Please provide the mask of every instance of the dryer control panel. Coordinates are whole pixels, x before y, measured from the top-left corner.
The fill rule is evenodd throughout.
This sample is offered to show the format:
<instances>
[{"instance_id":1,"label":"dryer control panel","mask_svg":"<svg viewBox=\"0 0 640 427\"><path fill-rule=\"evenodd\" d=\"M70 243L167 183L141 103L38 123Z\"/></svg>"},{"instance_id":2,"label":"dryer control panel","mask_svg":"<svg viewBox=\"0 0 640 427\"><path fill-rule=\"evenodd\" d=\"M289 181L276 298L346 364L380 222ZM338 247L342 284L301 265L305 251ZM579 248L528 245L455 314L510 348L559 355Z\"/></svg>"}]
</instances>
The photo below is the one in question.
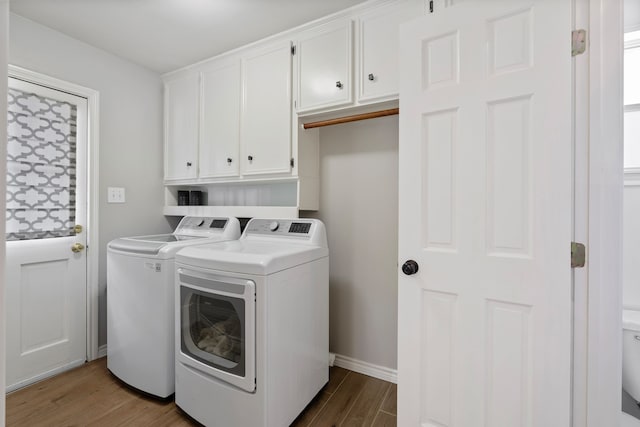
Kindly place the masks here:
<instances>
[{"instance_id":1,"label":"dryer control panel","mask_svg":"<svg viewBox=\"0 0 640 427\"><path fill-rule=\"evenodd\" d=\"M270 219L254 219L250 221L245 230L245 234L258 234L274 236L294 236L307 237L311 234L313 221L301 219L300 220Z\"/></svg>"},{"instance_id":2,"label":"dryer control panel","mask_svg":"<svg viewBox=\"0 0 640 427\"><path fill-rule=\"evenodd\" d=\"M324 224L320 220L314 219L262 219L254 218L249 221L240 240L254 238L261 240L271 240L276 241L285 239L290 242L294 241L298 244L302 244L314 246L327 247L326 232Z\"/></svg>"}]
</instances>

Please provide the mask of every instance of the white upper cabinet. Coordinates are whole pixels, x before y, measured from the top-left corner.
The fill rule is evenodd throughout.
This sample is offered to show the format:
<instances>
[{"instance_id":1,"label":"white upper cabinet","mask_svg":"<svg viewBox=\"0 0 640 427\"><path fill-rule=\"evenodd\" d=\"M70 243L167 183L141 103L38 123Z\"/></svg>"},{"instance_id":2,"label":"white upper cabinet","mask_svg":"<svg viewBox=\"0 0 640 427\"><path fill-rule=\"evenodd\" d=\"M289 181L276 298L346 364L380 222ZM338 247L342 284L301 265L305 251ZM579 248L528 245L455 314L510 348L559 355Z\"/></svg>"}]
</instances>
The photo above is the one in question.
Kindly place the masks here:
<instances>
[{"instance_id":1,"label":"white upper cabinet","mask_svg":"<svg viewBox=\"0 0 640 427\"><path fill-rule=\"evenodd\" d=\"M399 28L400 24L418 16L420 12L419 4L414 1L405 1L383 6L363 14L359 18L359 47L358 88L358 101L363 103L373 101L383 101L389 99L396 99L398 95L398 68Z\"/></svg>"},{"instance_id":2,"label":"white upper cabinet","mask_svg":"<svg viewBox=\"0 0 640 427\"><path fill-rule=\"evenodd\" d=\"M292 74L291 43L287 41L248 51L242 54L211 61L167 77L165 84L165 136L165 180L169 182L186 183L199 183L242 178L248 176L258 179L276 175L290 175L292 155L291 142L291 111Z\"/></svg>"},{"instance_id":3,"label":"white upper cabinet","mask_svg":"<svg viewBox=\"0 0 640 427\"><path fill-rule=\"evenodd\" d=\"M292 84L291 59L291 42L277 44L244 56L242 60L242 105L241 128L241 175L249 175L287 173L291 172L291 88Z\"/></svg>"},{"instance_id":4,"label":"white upper cabinet","mask_svg":"<svg viewBox=\"0 0 640 427\"><path fill-rule=\"evenodd\" d=\"M296 53L298 64L298 87L297 112L303 112L324 109L350 104L353 100L352 75L352 43L353 23L351 19L342 19L321 26L305 33L299 37L296 46Z\"/></svg>"},{"instance_id":5,"label":"white upper cabinet","mask_svg":"<svg viewBox=\"0 0 640 427\"><path fill-rule=\"evenodd\" d=\"M199 81L197 73L185 73L165 81L165 181L195 179L197 175L198 137L198 115Z\"/></svg>"},{"instance_id":6,"label":"white upper cabinet","mask_svg":"<svg viewBox=\"0 0 640 427\"><path fill-rule=\"evenodd\" d=\"M207 178L232 177L239 175L240 108L241 81L240 61L236 59L230 62L214 64L206 67L200 72L201 88L200 125L199 178Z\"/></svg>"}]
</instances>

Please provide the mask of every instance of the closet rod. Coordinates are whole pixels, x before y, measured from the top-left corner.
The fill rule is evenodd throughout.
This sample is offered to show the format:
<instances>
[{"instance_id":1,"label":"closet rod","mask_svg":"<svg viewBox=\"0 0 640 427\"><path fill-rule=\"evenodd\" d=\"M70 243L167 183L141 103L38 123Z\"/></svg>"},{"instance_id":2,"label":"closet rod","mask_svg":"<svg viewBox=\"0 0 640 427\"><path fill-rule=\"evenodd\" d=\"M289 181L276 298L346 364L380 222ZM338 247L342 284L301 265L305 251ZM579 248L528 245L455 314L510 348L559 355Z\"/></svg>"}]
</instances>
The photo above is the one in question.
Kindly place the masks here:
<instances>
[{"instance_id":1,"label":"closet rod","mask_svg":"<svg viewBox=\"0 0 640 427\"><path fill-rule=\"evenodd\" d=\"M308 129L327 126L345 123L362 120L399 114L399 108L393 108L395 109L390 109L367 113L326 120L302 124L304 129Z\"/></svg>"}]
</instances>

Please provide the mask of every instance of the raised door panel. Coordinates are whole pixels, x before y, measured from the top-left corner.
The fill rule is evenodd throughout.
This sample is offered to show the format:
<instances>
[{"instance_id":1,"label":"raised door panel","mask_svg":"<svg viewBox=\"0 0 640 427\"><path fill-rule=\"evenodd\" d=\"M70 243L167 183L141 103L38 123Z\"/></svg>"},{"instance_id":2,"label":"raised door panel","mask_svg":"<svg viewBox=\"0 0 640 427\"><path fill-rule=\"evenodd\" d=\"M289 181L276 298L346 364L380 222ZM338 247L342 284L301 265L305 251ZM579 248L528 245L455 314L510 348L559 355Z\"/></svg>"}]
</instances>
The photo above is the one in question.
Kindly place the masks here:
<instances>
[{"instance_id":1,"label":"raised door panel","mask_svg":"<svg viewBox=\"0 0 640 427\"><path fill-rule=\"evenodd\" d=\"M299 39L297 47L299 78L298 97L298 113L350 104L352 99L352 20L344 20L327 26L306 35Z\"/></svg>"},{"instance_id":2,"label":"raised door panel","mask_svg":"<svg viewBox=\"0 0 640 427\"><path fill-rule=\"evenodd\" d=\"M393 99L398 98L398 66L399 28L400 24L418 16L420 12L414 1L401 1L374 10L361 16L359 20L359 57L360 63L359 70L358 101Z\"/></svg>"},{"instance_id":3,"label":"raised door panel","mask_svg":"<svg viewBox=\"0 0 640 427\"><path fill-rule=\"evenodd\" d=\"M199 162L199 178L205 178L230 177L239 175L240 106L241 86L240 63L238 61L222 65L201 72L201 96Z\"/></svg>"},{"instance_id":4,"label":"raised door panel","mask_svg":"<svg viewBox=\"0 0 640 427\"><path fill-rule=\"evenodd\" d=\"M197 175L198 127L198 106L199 78L196 73L183 75L165 82L165 180L175 180L196 179Z\"/></svg>"},{"instance_id":5,"label":"raised door panel","mask_svg":"<svg viewBox=\"0 0 640 427\"><path fill-rule=\"evenodd\" d=\"M277 174L290 173L291 144L291 45L287 41L244 57L242 61L242 84L243 88L241 126L241 175Z\"/></svg>"}]
</instances>

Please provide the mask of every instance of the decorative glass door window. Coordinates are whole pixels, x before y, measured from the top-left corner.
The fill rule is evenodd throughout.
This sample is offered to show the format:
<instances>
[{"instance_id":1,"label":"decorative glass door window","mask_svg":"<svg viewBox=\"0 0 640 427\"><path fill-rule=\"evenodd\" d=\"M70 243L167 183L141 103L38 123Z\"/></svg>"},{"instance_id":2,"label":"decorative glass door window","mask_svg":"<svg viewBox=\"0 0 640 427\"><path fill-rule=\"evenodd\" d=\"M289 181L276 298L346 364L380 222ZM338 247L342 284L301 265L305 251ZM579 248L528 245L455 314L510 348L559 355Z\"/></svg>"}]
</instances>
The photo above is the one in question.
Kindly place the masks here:
<instances>
[{"instance_id":1,"label":"decorative glass door window","mask_svg":"<svg viewBox=\"0 0 640 427\"><path fill-rule=\"evenodd\" d=\"M74 232L76 209L76 143L77 109L73 104L10 88L8 92L7 192L6 221L6 240L28 240L72 236Z\"/></svg>"}]
</instances>

